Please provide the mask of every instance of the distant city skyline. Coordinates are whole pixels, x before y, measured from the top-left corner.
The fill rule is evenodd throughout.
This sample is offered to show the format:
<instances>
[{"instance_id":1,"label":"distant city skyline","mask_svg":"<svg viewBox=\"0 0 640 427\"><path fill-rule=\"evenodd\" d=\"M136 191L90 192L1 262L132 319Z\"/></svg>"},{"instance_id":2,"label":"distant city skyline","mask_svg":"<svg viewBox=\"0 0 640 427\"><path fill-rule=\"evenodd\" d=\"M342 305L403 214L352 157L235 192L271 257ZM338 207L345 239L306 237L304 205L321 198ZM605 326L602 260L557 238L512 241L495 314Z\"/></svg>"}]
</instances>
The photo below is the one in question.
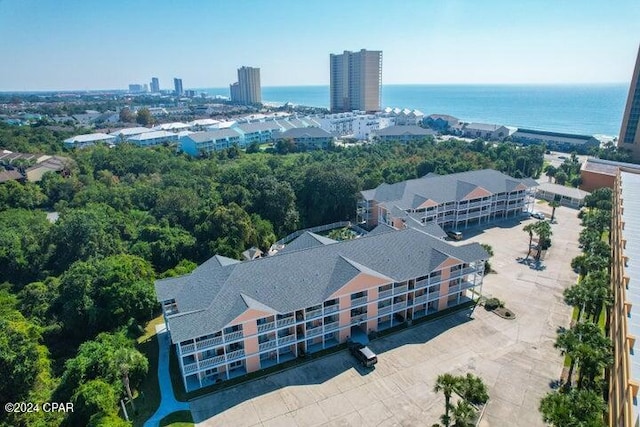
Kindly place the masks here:
<instances>
[{"instance_id":1,"label":"distant city skyline","mask_svg":"<svg viewBox=\"0 0 640 427\"><path fill-rule=\"evenodd\" d=\"M290 0L259 1L255 0L210 2L194 0L177 8L174 2L145 0L136 1L112 0L97 7L91 2L75 1L1 0L0 8L0 55L5 65L0 68L0 91L22 91L126 89L130 82L149 82L152 76L159 78L162 90L168 90L175 75L183 78L187 88L226 88L235 78L237 64L256 64L261 70L261 86L329 85L329 54L346 50L380 50L384 52L383 84L508 84L629 83L640 39L640 2L636 0L578 2L532 1L409 0L390 5L382 0L327 1L310 3ZM216 25L197 24L208 17L215 17ZM242 16L242 32L237 25L237 18Z\"/></svg>"}]
</instances>

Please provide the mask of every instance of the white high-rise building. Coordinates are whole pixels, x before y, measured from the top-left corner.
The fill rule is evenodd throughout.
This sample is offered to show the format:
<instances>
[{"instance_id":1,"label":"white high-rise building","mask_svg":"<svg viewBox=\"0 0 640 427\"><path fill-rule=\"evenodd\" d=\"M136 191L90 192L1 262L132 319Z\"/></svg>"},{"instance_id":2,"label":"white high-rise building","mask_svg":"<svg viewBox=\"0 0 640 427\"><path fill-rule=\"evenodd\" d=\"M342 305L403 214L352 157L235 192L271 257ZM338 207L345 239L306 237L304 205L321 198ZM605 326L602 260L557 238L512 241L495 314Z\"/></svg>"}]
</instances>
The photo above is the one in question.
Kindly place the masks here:
<instances>
[{"instance_id":1,"label":"white high-rise building","mask_svg":"<svg viewBox=\"0 0 640 427\"><path fill-rule=\"evenodd\" d=\"M330 104L331 112L344 112L358 110L369 112L380 111L381 105L382 51L368 51L364 49L357 52L346 51L342 54L330 54Z\"/></svg>"}]
</instances>

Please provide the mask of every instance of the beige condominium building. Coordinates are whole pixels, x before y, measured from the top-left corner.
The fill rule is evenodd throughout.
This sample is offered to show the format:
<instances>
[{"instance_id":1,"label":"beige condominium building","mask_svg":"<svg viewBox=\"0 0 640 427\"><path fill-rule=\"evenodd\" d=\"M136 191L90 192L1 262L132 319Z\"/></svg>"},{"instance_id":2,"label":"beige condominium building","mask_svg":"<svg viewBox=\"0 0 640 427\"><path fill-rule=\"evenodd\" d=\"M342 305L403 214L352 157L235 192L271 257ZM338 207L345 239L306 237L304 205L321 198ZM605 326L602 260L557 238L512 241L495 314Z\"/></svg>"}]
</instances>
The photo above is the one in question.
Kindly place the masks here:
<instances>
[{"instance_id":1,"label":"beige condominium building","mask_svg":"<svg viewBox=\"0 0 640 427\"><path fill-rule=\"evenodd\" d=\"M640 172L636 170L620 168L617 173L613 194L613 205L611 235L612 256L611 271L611 279L614 301L610 322L610 334L614 348L614 364L610 371L609 402L609 426L626 427L638 426L640 422L640 411L638 400L638 393L640 386L640 347L636 349L636 344L640 345L640 284L640 212Z\"/></svg>"},{"instance_id":2,"label":"beige condominium building","mask_svg":"<svg viewBox=\"0 0 640 427\"><path fill-rule=\"evenodd\" d=\"M631 150L634 160L640 159L640 68L640 47L639 49L633 73L622 123L620 134L618 141L618 147Z\"/></svg>"},{"instance_id":3,"label":"beige condominium building","mask_svg":"<svg viewBox=\"0 0 640 427\"><path fill-rule=\"evenodd\" d=\"M382 51L368 51L363 49L357 52L345 51L341 54L330 54L330 108L332 113L341 112L347 112L355 110L372 112L381 110Z\"/></svg>"},{"instance_id":4,"label":"beige condominium building","mask_svg":"<svg viewBox=\"0 0 640 427\"><path fill-rule=\"evenodd\" d=\"M351 337L385 329L470 301L480 295L487 252L477 243L454 246L440 239L414 229L397 230L384 226L380 230L356 239L338 242L306 231L275 255L243 262L216 255L198 267L189 275L157 281L155 286L172 342L175 346L184 386L189 391L278 364L346 342Z\"/></svg>"},{"instance_id":5,"label":"beige condominium building","mask_svg":"<svg viewBox=\"0 0 640 427\"><path fill-rule=\"evenodd\" d=\"M244 105L250 105L259 104L262 102L261 93L260 68L243 66L237 70L238 78L238 82L231 84L230 87L231 100Z\"/></svg>"}]
</instances>

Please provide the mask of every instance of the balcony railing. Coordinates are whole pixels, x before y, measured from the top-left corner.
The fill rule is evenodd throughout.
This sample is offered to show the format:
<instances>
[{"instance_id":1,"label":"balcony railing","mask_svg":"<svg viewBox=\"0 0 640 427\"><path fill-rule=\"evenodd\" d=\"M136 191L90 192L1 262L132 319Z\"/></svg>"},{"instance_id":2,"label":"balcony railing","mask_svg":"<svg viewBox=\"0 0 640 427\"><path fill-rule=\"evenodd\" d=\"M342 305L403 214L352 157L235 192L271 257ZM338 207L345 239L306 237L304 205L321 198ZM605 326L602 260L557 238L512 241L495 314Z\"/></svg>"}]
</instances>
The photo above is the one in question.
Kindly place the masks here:
<instances>
[{"instance_id":1,"label":"balcony railing","mask_svg":"<svg viewBox=\"0 0 640 427\"><path fill-rule=\"evenodd\" d=\"M306 312L305 316L307 320L319 317L322 315L322 309L315 309L317 310L313 310Z\"/></svg>"},{"instance_id":2,"label":"balcony railing","mask_svg":"<svg viewBox=\"0 0 640 427\"><path fill-rule=\"evenodd\" d=\"M220 355L212 358L206 359L203 360L199 362L200 368L206 368L217 365L223 364L225 360L225 356L224 355Z\"/></svg>"},{"instance_id":3,"label":"balcony railing","mask_svg":"<svg viewBox=\"0 0 640 427\"><path fill-rule=\"evenodd\" d=\"M383 315L387 314L391 312L391 305L386 305L388 306L380 307L378 309L378 313L379 315Z\"/></svg>"},{"instance_id":4,"label":"balcony railing","mask_svg":"<svg viewBox=\"0 0 640 427\"><path fill-rule=\"evenodd\" d=\"M321 334L322 332L322 326L318 326L318 327L311 328L306 330L306 336L309 337L313 337Z\"/></svg>"},{"instance_id":5,"label":"balcony railing","mask_svg":"<svg viewBox=\"0 0 640 427\"><path fill-rule=\"evenodd\" d=\"M241 358L245 356L245 352L244 349L239 350L228 353L227 354L227 361L232 361Z\"/></svg>"},{"instance_id":6,"label":"balcony railing","mask_svg":"<svg viewBox=\"0 0 640 427\"><path fill-rule=\"evenodd\" d=\"M295 323L295 319L292 315L291 317L289 317L277 320L277 325L278 327L282 327L291 325Z\"/></svg>"},{"instance_id":7,"label":"balcony railing","mask_svg":"<svg viewBox=\"0 0 640 427\"><path fill-rule=\"evenodd\" d=\"M434 291L436 292L429 292L428 295L428 300L431 301L435 300L439 298L439 291Z\"/></svg>"},{"instance_id":8,"label":"balcony railing","mask_svg":"<svg viewBox=\"0 0 640 427\"><path fill-rule=\"evenodd\" d=\"M367 320L367 314L360 314L362 315L353 316L351 319L351 324L356 324Z\"/></svg>"},{"instance_id":9,"label":"balcony railing","mask_svg":"<svg viewBox=\"0 0 640 427\"><path fill-rule=\"evenodd\" d=\"M327 323L325 325L325 332L329 332L338 329L339 325L339 322L337 321L333 322Z\"/></svg>"},{"instance_id":10,"label":"balcony railing","mask_svg":"<svg viewBox=\"0 0 640 427\"><path fill-rule=\"evenodd\" d=\"M281 345L285 345L295 341L297 339L296 338L295 334L291 334L283 337L279 337L278 340L278 344Z\"/></svg>"},{"instance_id":11,"label":"balcony railing","mask_svg":"<svg viewBox=\"0 0 640 427\"><path fill-rule=\"evenodd\" d=\"M325 314L328 314L336 312L339 310L339 304L332 304L334 305L325 306L324 311Z\"/></svg>"},{"instance_id":12,"label":"balcony railing","mask_svg":"<svg viewBox=\"0 0 640 427\"><path fill-rule=\"evenodd\" d=\"M401 293L406 293L408 288L407 285L402 285L404 286L400 286L394 287L394 295L403 294Z\"/></svg>"},{"instance_id":13,"label":"balcony railing","mask_svg":"<svg viewBox=\"0 0 640 427\"><path fill-rule=\"evenodd\" d=\"M266 323L258 325L258 333L266 332L275 328L275 322L269 322L267 323Z\"/></svg>"},{"instance_id":14,"label":"balcony railing","mask_svg":"<svg viewBox=\"0 0 640 427\"><path fill-rule=\"evenodd\" d=\"M407 301L405 300L402 301L394 302L393 306L395 310L396 309L403 308L407 306Z\"/></svg>"},{"instance_id":15,"label":"balcony railing","mask_svg":"<svg viewBox=\"0 0 640 427\"><path fill-rule=\"evenodd\" d=\"M243 336L243 332L241 331L236 331L231 333L225 334L225 342L228 342L237 340L242 338Z\"/></svg>"},{"instance_id":16,"label":"balcony railing","mask_svg":"<svg viewBox=\"0 0 640 427\"><path fill-rule=\"evenodd\" d=\"M215 337L207 339L197 342L196 345L197 349L199 350L210 347L221 345L223 341L221 337Z\"/></svg>"},{"instance_id":17,"label":"balcony railing","mask_svg":"<svg viewBox=\"0 0 640 427\"><path fill-rule=\"evenodd\" d=\"M276 341L275 339L273 340L267 341L259 344L259 351L264 351L276 347Z\"/></svg>"},{"instance_id":18,"label":"balcony railing","mask_svg":"<svg viewBox=\"0 0 640 427\"><path fill-rule=\"evenodd\" d=\"M429 284L429 282L428 278L416 282L415 287L415 289L423 288Z\"/></svg>"},{"instance_id":19,"label":"balcony railing","mask_svg":"<svg viewBox=\"0 0 640 427\"><path fill-rule=\"evenodd\" d=\"M195 363L190 363L192 364L187 364L183 366L183 370L185 374L188 374L197 370L197 364Z\"/></svg>"},{"instance_id":20,"label":"balcony railing","mask_svg":"<svg viewBox=\"0 0 640 427\"><path fill-rule=\"evenodd\" d=\"M427 294L425 294L415 297L414 302L414 304L421 304L426 302L427 300Z\"/></svg>"},{"instance_id":21,"label":"balcony railing","mask_svg":"<svg viewBox=\"0 0 640 427\"><path fill-rule=\"evenodd\" d=\"M359 305L366 304L367 300L367 296L362 296L364 297L359 297L351 300L351 306L354 307Z\"/></svg>"},{"instance_id":22,"label":"balcony railing","mask_svg":"<svg viewBox=\"0 0 640 427\"><path fill-rule=\"evenodd\" d=\"M379 295L379 299L382 299L390 297L392 295L393 291L392 289L387 289L389 290L380 291L378 295Z\"/></svg>"},{"instance_id":23,"label":"balcony railing","mask_svg":"<svg viewBox=\"0 0 640 427\"><path fill-rule=\"evenodd\" d=\"M181 352L182 354L194 352L195 350L195 344L187 344L185 345L181 345Z\"/></svg>"}]
</instances>

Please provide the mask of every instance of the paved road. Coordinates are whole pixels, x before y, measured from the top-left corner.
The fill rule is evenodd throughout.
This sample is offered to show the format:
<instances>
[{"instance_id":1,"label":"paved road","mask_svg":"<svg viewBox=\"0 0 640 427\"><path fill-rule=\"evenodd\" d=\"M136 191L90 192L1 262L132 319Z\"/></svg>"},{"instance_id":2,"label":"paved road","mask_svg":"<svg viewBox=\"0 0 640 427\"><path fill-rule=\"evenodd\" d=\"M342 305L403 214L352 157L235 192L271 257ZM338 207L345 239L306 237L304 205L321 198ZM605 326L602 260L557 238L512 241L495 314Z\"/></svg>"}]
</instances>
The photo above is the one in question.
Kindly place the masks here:
<instances>
[{"instance_id":1,"label":"paved road","mask_svg":"<svg viewBox=\"0 0 640 427\"><path fill-rule=\"evenodd\" d=\"M159 426L160 420L170 413L183 410L188 410L189 406L187 402L180 402L175 399L173 392L169 371L169 357L170 341L169 337L164 324L156 326L156 335L159 342L158 378L161 395L161 401L159 407L153 415L144 423L144 427L154 427Z\"/></svg>"},{"instance_id":2,"label":"paved road","mask_svg":"<svg viewBox=\"0 0 640 427\"><path fill-rule=\"evenodd\" d=\"M562 302L562 290L574 282L576 277L569 267L570 260L580 252L577 247L578 223L575 210L560 207L557 211L558 223L553 225L553 245L546 255L542 269L535 270L515 260L526 253L529 235L521 229L531 219L521 222L506 222L485 230L464 230L466 240L491 244L495 253L492 263L497 273L486 276L484 291L505 301L518 317L514 320L505 320L480 308L472 313L462 313L415 327L371 342L370 347L379 354L379 362L374 371L363 371L346 351L249 383L192 401L190 407L195 420L202 426L356 426L431 425L438 421L444 407L443 396L432 392L437 375L447 372L458 374L471 372L482 377L489 388L490 399L481 426L486 427L497 426L544 426L537 408L540 398L550 390L550 383L560 377L563 359L553 347L557 327L569 325L571 309Z\"/></svg>"}]
</instances>

